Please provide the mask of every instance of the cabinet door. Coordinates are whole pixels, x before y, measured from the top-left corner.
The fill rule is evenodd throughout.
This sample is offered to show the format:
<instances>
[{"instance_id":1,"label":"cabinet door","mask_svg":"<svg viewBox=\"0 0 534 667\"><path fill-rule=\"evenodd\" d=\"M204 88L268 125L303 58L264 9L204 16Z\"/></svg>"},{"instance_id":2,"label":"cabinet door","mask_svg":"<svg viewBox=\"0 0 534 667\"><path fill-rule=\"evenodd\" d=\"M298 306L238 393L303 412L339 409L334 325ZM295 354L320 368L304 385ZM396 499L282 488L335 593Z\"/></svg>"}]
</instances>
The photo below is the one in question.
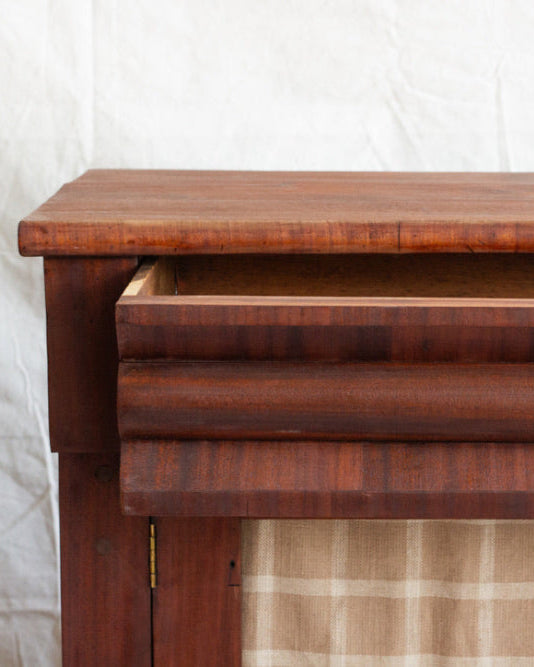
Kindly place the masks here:
<instances>
[{"instance_id":1,"label":"cabinet door","mask_svg":"<svg viewBox=\"0 0 534 667\"><path fill-rule=\"evenodd\" d=\"M156 587L152 589L154 667L233 667L241 664L240 519L184 518L155 518L157 541L157 574Z\"/></svg>"}]
</instances>

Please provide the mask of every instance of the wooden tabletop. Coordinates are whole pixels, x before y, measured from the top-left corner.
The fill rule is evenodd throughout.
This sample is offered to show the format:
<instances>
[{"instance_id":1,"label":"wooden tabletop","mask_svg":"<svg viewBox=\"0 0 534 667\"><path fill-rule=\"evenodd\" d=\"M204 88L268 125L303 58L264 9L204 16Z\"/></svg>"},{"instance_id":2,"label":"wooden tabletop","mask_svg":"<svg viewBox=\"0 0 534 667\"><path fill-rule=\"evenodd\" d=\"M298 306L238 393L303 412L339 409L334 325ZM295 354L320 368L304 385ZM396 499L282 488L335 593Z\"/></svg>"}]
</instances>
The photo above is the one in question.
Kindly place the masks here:
<instances>
[{"instance_id":1,"label":"wooden tabletop","mask_svg":"<svg viewBox=\"0 0 534 667\"><path fill-rule=\"evenodd\" d=\"M196 253L219 253L480 252L534 252L534 173L409 173L375 172L361 173L120 170L90 170L66 186L19 224L19 245L22 255L154 255Z\"/></svg>"}]
</instances>

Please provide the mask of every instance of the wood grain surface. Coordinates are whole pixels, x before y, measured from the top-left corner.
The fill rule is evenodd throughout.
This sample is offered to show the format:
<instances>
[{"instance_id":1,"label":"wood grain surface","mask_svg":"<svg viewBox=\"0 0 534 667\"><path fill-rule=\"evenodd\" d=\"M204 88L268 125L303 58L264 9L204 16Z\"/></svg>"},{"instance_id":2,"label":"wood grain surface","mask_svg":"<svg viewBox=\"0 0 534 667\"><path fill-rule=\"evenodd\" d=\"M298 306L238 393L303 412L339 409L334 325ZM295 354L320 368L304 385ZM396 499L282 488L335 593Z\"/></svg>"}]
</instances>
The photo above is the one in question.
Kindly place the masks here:
<instances>
[{"instance_id":1,"label":"wood grain surface","mask_svg":"<svg viewBox=\"0 0 534 667\"><path fill-rule=\"evenodd\" d=\"M116 383L118 356L115 337L114 310L115 303L137 268L137 258L46 258L44 263L47 323L49 422L51 446L53 451L85 452L120 449L116 420Z\"/></svg>"},{"instance_id":2,"label":"wood grain surface","mask_svg":"<svg viewBox=\"0 0 534 667\"><path fill-rule=\"evenodd\" d=\"M51 444L60 454L60 494L64 665L240 665L240 518L534 518L534 407L533 338L534 254L534 174L299 173L93 170L69 184L19 224L19 245L22 255L45 255ZM158 516L158 585L151 597L148 582L148 516ZM144 268L128 286L141 256L174 255ZM119 498L117 415L122 439L120 485L122 507L129 516L120 515Z\"/></svg>"},{"instance_id":3,"label":"wood grain surface","mask_svg":"<svg viewBox=\"0 0 534 667\"><path fill-rule=\"evenodd\" d=\"M64 667L127 665L133 667L151 667L151 608L148 569L148 519L121 515L119 499L119 455L61 453L59 459L59 483L61 563L62 636Z\"/></svg>"},{"instance_id":4,"label":"wood grain surface","mask_svg":"<svg viewBox=\"0 0 534 667\"><path fill-rule=\"evenodd\" d=\"M239 519L217 518L157 518L156 523L158 547L158 584L153 594L154 665L164 667L239 667L241 661L240 523Z\"/></svg>"},{"instance_id":5,"label":"wood grain surface","mask_svg":"<svg viewBox=\"0 0 534 667\"><path fill-rule=\"evenodd\" d=\"M534 339L534 256L528 255L395 255L197 256L161 259L144 263L117 303L116 317L119 354L122 359L258 360L411 361L530 361Z\"/></svg>"},{"instance_id":6,"label":"wood grain surface","mask_svg":"<svg viewBox=\"0 0 534 667\"><path fill-rule=\"evenodd\" d=\"M22 221L19 230L19 247L22 255L133 255L201 253L241 253L448 252L534 252L534 175L522 173L374 173L163 171L92 170L62 188L48 201Z\"/></svg>"},{"instance_id":7,"label":"wood grain surface","mask_svg":"<svg viewBox=\"0 0 534 667\"><path fill-rule=\"evenodd\" d=\"M201 439L368 440L518 441L523 442L534 441L534 364L452 364L337 363L231 362L182 363L121 362L119 370L118 403L119 430L122 439Z\"/></svg>"},{"instance_id":8,"label":"wood grain surface","mask_svg":"<svg viewBox=\"0 0 534 667\"><path fill-rule=\"evenodd\" d=\"M248 360L386 361L530 361L534 339L534 299L477 299L318 297L145 296L120 298L116 310L116 326L120 359Z\"/></svg>"},{"instance_id":9,"label":"wood grain surface","mask_svg":"<svg viewBox=\"0 0 534 667\"><path fill-rule=\"evenodd\" d=\"M184 515L261 518L343 518L402 519L413 518L464 519L471 518L534 519L534 445L518 443L480 443L261 442L139 442L122 443L121 480L123 510L128 514Z\"/></svg>"}]
</instances>

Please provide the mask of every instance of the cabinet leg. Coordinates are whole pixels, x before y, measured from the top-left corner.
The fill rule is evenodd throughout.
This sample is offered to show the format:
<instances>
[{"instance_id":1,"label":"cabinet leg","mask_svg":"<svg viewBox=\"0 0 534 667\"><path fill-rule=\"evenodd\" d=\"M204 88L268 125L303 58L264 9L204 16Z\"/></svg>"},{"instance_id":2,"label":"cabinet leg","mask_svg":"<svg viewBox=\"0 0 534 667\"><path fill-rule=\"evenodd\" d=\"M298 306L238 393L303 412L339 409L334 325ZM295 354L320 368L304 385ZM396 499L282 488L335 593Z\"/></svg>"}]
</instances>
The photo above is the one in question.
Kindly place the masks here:
<instances>
[{"instance_id":1,"label":"cabinet leg","mask_svg":"<svg viewBox=\"0 0 534 667\"><path fill-rule=\"evenodd\" d=\"M63 667L108 666L150 667L151 663L151 641L150 592L148 570L148 519L144 517L125 517L120 513L119 490L119 457L114 455L86 454L60 454L59 459L62 619Z\"/></svg>"}]
</instances>

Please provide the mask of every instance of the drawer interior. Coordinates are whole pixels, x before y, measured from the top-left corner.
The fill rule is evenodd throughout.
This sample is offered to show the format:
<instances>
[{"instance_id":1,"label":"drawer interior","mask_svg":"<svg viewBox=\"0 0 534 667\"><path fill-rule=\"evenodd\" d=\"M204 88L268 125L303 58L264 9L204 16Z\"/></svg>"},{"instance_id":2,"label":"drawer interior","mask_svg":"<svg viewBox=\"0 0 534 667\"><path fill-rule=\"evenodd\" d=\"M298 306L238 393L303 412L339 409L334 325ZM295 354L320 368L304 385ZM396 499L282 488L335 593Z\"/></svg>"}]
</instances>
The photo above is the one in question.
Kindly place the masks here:
<instances>
[{"instance_id":1,"label":"drawer interior","mask_svg":"<svg viewBox=\"0 0 534 667\"><path fill-rule=\"evenodd\" d=\"M124 296L173 295L213 295L333 297L508 298L534 298L534 254L485 255L481 254L373 255L350 254L346 255L202 255L161 258L147 262L126 291Z\"/></svg>"}]
</instances>

